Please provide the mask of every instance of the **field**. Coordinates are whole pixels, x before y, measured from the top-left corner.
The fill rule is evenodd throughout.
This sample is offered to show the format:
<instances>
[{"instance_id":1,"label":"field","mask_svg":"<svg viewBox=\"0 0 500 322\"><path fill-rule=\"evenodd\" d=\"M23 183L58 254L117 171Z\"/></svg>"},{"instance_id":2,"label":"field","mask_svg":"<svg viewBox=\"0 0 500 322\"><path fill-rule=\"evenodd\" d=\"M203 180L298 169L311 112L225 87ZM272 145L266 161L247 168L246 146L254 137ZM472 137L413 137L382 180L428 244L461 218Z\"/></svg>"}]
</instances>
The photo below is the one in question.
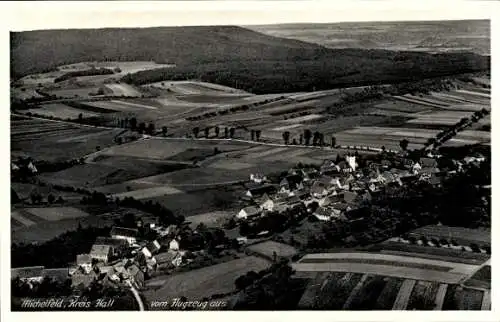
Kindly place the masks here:
<instances>
[{"instance_id":1,"label":"field","mask_svg":"<svg viewBox=\"0 0 500 322\"><path fill-rule=\"evenodd\" d=\"M249 256L219 264L169 276L164 276L151 279L147 284L150 288L143 293L148 302L157 300L162 301L168 299L179 298L184 296L189 300L200 300L211 295L227 293L235 290L234 282L240 276L250 271L260 271L270 266L269 261L253 256Z\"/></svg>"},{"instance_id":2,"label":"field","mask_svg":"<svg viewBox=\"0 0 500 322\"><path fill-rule=\"evenodd\" d=\"M265 241L265 242L252 245L247 248L249 250L254 253L261 255L270 259L273 259L273 255L275 252L279 259L281 257L286 258L290 258L297 254L298 252L294 247L284 244L272 241Z\"/></svg>"},{"instance_id":3,"label":"field","mask_svg":"<svg viewBox=\"0 0 500 322\"><path fill-rule=\"evenodd\" d=\"M143 159L130 157L126 158L118 156L97 155L92 162L72 167L71 168L56 172L41 174L39 178L51 184L68 185L78 187L82 186L87 187L94 187L125 182L131 180L148 176L179 170L186 167L175 163L164 163L153 160Z\"/></svg>"},{"instance_id":4,"label":"field","mask_svg":"<svg viewBox=\"0 0 500 322\"><path fill-rule=\"evenodd\" d=\"M231 211L213 211L215 212L210 212L197 215L190 216L187 220L191 228L194 229L201 223L208 227L218 227L227 219L234 216L236 214Z\"/></svg>"},{"instance_id":5,"label":"field","mask_svg":"<svg viewBox=\"0 0 500 322\"><path fill-rule=\"evenodd\" d=\"M29 109L22 112L28 113L28 112L48 117L55 117L65 119L69 119L71 120L78 119L80 115L84 118L92 117L94 116L98 116L99 114L71 107L67 105L63 104L56 103L54 104L46 104L42 105L38 108Z\"/></svg>"},{"instance_id":6,"label":"field","mask_svg":"<svg viewBox=\"0 0 500 322\"><path fill-rule=\"evenodd\" d=\"M141 96L141 92L132 86L127 84L106 84L108 85L104 85L110 90L111 90L114 96L137 96L135 97Z\"/></svg>"},{"instance_id":7,"label":"field","mask_svg":"<svg viewBox=\"0 0 500 322\"><path fill-rule=\"evenodd\" d=\"M214 149L215 147L222 152L237 150L242 149L248 146L247 144L227 141L212 142L210 141L197 141L177 139L177 140L150 139L135 142L130 144L113 147L103 152L104 155L134 157L142 157L146 155L150 159L166 160L189 149L194 149L198 148L203 149Z\"/></svg>"},{"instance_id":8,"label":"field","mask_svg":"<svg viewBox=\"0 0 500 322\"><path fill-rule=\"evenodd\" d=\"M428 239L435 238L439 240L444 238L450 241L453 240L460 244L468 246L471 243L476 243L479 245L491 245L491 234L490 230L482 229L470 229L457 227L437 226L432 225L430 226L425 226L412 231L410 235L417 237L424 236Z\"/></svg>"},{"instance_id":9,"label":"field","mask_svg":"<svg viewBox=\"0 0 500 322\"><path fill-rule=\"evenodd\" d=\"M121 132L119 129L106 129L81 126L74 124L45 120L35 119L25 119L21 120L11 120L11 156L15 158L17 156L30 156L37 160L45 160L49 161L66 160L83 157L85 155L96 151L96 147L104 148L115 144L114 137ZM57 149L53 148L57 145Z\"/></svg>"},{"instance_id":10,"label":"field","mask_svg":"<svg viewBox=\"0 0 500 322\"><path fill-rule=\"evenodd\" d=\"M70 207L58 207L56 208L27 208L23 209L15 210L11 212L12 221L14 226L21 226L19 225L29 226L47 221L57 221L67 219L72 219L84 217L88 216L88 214L78 209Z\"/></svg>"},{"instance_id":11,"label":"field","mask_svg":"<svg viewBox=\"0 0 500 322\"><path fill-rule=\"evenodd\" d=\"M68 231L76 230L80 224L83 227L87 227L91 226L96 227L104 227L113 225L113 221L108 219L101 218L93 216L84 217L69 219L63 219L56 221L40 221L27 226L11 222L11 239L13 243L26 243L37 242L39 243L47 241L56 237ZM24 217L24 213L21 215Z\"/></svg>"},{"instance_id":12,"label":"field","mask_svg":"<svg viewBox=\"0 0 500 322\"><path fill-rule=\"evenodd\" d=\"M57 199L59 196L63 198L63 200L68 200L81 199L82 195L72 192L64 192L56 190L49 186L42 187L35 184L15 182L11 182L11 187L17 194L20 199L24 199L28 200L32 193L36 193L41 194L44 199L45 200L50 193Z\"/></svg>"}]
</instances>

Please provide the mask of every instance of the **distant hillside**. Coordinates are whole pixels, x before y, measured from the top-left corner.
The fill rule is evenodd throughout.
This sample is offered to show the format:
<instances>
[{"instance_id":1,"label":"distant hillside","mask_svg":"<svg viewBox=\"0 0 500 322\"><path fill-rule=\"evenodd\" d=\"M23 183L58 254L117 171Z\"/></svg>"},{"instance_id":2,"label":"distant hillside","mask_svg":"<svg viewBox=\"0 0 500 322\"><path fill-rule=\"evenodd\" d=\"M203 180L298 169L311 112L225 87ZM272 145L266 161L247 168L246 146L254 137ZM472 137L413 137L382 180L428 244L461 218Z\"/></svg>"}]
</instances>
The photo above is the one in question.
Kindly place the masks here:
<instances>
[{"instance_id":1,"label":"distant hillside","mask_svg":"<svg viewBox=\"0 0 500 322\"><path fill-rule=\"evenodd\" d=\"M60 65L84 61L107 60L153 60L159 63L175 63L177 67L143 71L125 76L124 81L138 85L165 80L199 79L241 89L255 93L270 93L317 90L345 86L389 83L486 70L490 68L489 58L469 53L440 54L432 55L427 53L356 49L333 49L296 40L277 38L239 27L229 26L213 26L209 27L181 27L130 29L73 30L36 31L11 34L11 75L15 77L51 69Z\"/></svg>"},{"instance_id":2,"label":"distant hillside","mask_svg":"<svg viewBox=\"0 0 500 322\"><path fill-rule=\"evenodd\" d=\"M60 65L84 61L117 60L121 61L142 60L152 60L158 63L171 63L180 64L193 63L198 64L239 60L292 60L297 58L308 57L312 58L326 51L321 46L294 40L277 38L235 26L202 26L198 27L176 27L117 29L54 30L11 33L11 76L23 76L27 74L49 70Z\"/></svg>"},{"instance_id":3,"label":"distant hillside","mask_svg":"<svg viewBox=\"0 0 500 322\"><path fill-rule=\"evenodd\" d=\"M295 24L283 24L248 26L249 29L264 33L273 36L300 40L319 44L331 48L356 48L402 50L415 50L431 52L469 51L479 54L490 55L490 20L453 20L451 21L412 21L378 22L358 22Z\"/></svg>"}]
</instances>

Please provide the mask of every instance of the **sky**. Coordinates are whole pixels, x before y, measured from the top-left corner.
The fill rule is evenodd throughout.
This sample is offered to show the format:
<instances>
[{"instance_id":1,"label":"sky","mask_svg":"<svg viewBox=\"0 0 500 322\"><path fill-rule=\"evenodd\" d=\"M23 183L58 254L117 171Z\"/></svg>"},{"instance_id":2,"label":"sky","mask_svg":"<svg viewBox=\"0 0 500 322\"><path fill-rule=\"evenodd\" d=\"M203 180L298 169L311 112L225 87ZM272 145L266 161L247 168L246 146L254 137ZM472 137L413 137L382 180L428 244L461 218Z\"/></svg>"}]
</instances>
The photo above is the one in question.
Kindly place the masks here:
<instances>
[{"instance_id":1,"label":"sky","mask_svg":"<svg viewBox=\"0 0 500 322\"><path fill-rule=\"evenodd\" d=\"M98 1L86 2L74 1L70 2L64 1L12 2L2 5L2 23L11 31L46 29L125 27L179 26L188 25L244 25L288 23L364 21L444 20L479 19L489 19L496 8L500 12L499 2L481 1L441 0L437 1L425 0L414 1L402 0L391 0L381 1L373 0L325 1L321 0L297 1L226 1L161 1L157 2L143 1Z\"/></svg>"}]
</instances>

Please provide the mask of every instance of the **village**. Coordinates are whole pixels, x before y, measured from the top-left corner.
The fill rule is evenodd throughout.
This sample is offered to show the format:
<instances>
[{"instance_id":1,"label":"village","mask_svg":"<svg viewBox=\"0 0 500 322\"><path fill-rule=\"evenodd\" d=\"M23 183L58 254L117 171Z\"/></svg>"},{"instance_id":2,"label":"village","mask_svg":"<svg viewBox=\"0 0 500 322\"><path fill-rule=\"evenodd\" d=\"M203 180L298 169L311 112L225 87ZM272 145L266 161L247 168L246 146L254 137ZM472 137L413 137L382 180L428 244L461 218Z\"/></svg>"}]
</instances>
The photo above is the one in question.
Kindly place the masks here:
<instances>
[{"instance_id":1,"label":"village","mask_svg":"<svg viewBox=\"0 0 500 322\"><path fill-rule=\"evenodd\" d=\"M108 236L99 236L87 253L77 255L74 264L67 268L45 270L43 266L12 269L12 279L18 277L20 281L29 285L34 282L40 282L47 277L62 281L71 279L71 288L77 293L97 283L106 287L131 289L140 307L144 308L143 300L139 293L146 288L148 279L184 272L196 268L231 260L246 247L279 238L279 232L287 229L286 224L269 218L284 218L293 216L295 221L316 221L331 222L348 220L346 214L364 205L383 191L400 189L405 185L417 182L425 182L434 187L439 187L443 179L463 170L464 166L477 165L486 160L484 156L478 153L451 162L453 169L440 169L438 162L441 156L431 152L415 160L408 157L408 151L397 153L382 152L375 157L368 158L357 153L349 153L334 160L325 160L320 166L300 164L276 176L271 177L258 173L251 175L244 195L240 196L242 208L218 228L208 228L203 223L192 229L187 221L178 225L163 226L155 216L130 216L127 227L114 226ZM278 257L285 257L273 250L272 255L266 258L275 262ZM214 262L206 259L213 255L218 259Z\"/></svg>"}]
</instances>

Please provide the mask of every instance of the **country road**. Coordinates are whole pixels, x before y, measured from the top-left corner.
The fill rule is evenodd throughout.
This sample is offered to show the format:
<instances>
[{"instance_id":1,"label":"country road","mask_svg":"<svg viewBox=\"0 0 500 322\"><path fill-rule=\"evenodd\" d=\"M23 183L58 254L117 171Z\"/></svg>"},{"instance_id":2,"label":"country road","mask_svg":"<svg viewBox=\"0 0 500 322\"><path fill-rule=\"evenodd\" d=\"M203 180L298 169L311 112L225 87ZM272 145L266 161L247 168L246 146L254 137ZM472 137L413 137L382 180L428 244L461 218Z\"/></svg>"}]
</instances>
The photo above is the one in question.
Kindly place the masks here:
<instances>
[{"instance_id":1,"label":"country road","mask_svg":"<svg viewBox=\"0 0 500 322\"><path fill-rule=\"evenodd\" d=\"M141 298L139 293L136 288L132 285L130 281L126 281L126 282L134 296L139 306L139 310L141 311L145 311L144 306L144 305Z\"/></svg>"}]
</instances>

